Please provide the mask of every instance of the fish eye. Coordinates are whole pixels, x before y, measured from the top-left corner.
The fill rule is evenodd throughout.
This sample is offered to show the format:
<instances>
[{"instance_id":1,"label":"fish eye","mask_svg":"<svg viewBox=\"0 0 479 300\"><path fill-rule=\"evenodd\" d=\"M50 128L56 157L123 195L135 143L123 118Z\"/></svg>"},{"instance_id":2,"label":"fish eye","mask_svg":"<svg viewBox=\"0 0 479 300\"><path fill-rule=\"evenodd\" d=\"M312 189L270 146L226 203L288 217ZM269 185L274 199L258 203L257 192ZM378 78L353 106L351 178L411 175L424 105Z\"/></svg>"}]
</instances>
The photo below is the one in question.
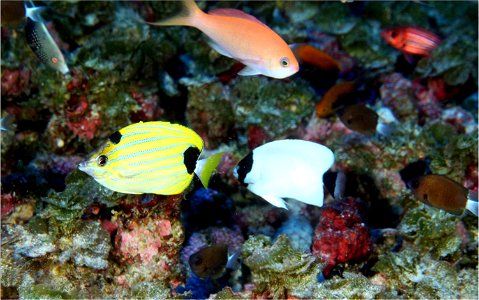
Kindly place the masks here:
<instances>
[{"instance_id":1,"label":"fish eye","mask_svg":"<svg viewBox=\"0 0 479 300\"><path fill-rule=\"evenodd\" d=\"M58 62L58 58L57 57L53 57L52 56L51 61L53 64L57 64Z\"/></svg>"},{"instance_id":2,"label":"fish eye","mask_svg":"<svg viewBox=\"0 0 479 300\"><path fill-rule=\"evenodd\" d=\"M391 33L391 37L394 38L397 36L397 32L396 31L392 31Z\"/></svg>"},{"instance_id":3,"label":"fish eye","mask_svg":"<svg viewBox=\"0 0 479 300\"><path fill-rule=\"evenodd\" d=\"M281 57L280 63L282 67L285 67L289 66L289 59L286 57L282 58Z\"/></svg>"},{"instance_id":4,"label":"fish eye","mask_svg":"<svg viewBox=\"0 0 479 300\"><path fill-rule=\"evenodd\" d=\"M105 155L101 155L97 157L97 162L98 166L102 167L105 166L108 160L108 157Z\"/></svg>"}]
</instances>

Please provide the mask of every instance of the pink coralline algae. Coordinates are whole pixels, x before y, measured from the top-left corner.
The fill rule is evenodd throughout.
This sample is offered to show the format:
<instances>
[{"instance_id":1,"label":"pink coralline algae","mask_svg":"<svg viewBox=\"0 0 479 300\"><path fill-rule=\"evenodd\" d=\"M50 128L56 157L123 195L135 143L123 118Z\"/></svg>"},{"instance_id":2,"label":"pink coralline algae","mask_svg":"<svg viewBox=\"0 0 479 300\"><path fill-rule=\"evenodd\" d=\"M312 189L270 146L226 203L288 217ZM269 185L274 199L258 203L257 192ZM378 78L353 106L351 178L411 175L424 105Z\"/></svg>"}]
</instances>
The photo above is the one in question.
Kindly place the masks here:
<instances>
[{"instance_id":1,"label":"pink coralline algae","mask_svg":"<svg viewBox=\"0 0 479 300\"><path fill-rule=\"evenodd\" d=\"M1 92L2 96L14 96L12 97L18 96L25 92L28 86L30 81L31 71L26 69L17 69L15 70L7 69L2 70L1 87Z\"/></svg>"},{"instance_id":2,"label":"pink coralline algae","mask_svg":"<svg viewBox=\"0 0 479 300\"><path fill-rule=\"evenodd\" d=\"M450 124L456 128L457 132L462 133L473 134L471 133L477 132L477 123L475 120L473 115L468 111L458 106L456 106L446 109L442 112L441 119L445 121L446 123Z\"/></svg>"},{"instance_id":3,"label":"pink coralline algae","mask_svg":"<svg viewBox=\"0 0 479 300\"><path fill-rule=\"evenodd\" d=\"M317 225L313 239L312 254L321 258L327 264L322 273L327 277L330 273L333 267L339 264L350 262L358 262L367 258L372 250L372 242L368 227L363 222L358 210L359 208L359 201L353 198L348 198L344 200L325 207L322 211L319 224Z\"/></svg>"},{"instance_id":4,"label":"pink coralline algae","mask_svg":"<svg viewBox=\"0 0 479 300\"><path fill-rule=\"evenodd\" d=\"M142 93L136 90L132 90L130 93L133 98L138 104L140 107L140 109L131 115L132 121L136 122L143 121L151 121L155 120L160 119L164 112L160 106L159 108L158 95L150 95L146 96Z\"/></svg>"},{"instance_id":5,"label":"pink coralline algae","mask_svg":"<svg viewBox=\"0 0 479 300\"><path fill-rule=\"evenodd\" d=\"M1 217L2 219L9 215L14 209L18 201L14 195L10 194L1 194Z\"/></svg>"},{"instance_id":6,"label":"pink coralline algae","mask_svg":"<svg viewBox=\"0 0 479 300\"><path fill-rule=\"evenodd\" d=\"M85 95L80 96L72 95L70 99L66 104L65 113L67 121L67 126L76 136L90 140L94 137L97 129L102 123L100 117L98 113L92 111L89 107L88 101Z\"/></svg>"},{"instance_id":7,"label":"pink coralline algae","mask_svg":"<svg viewBox=\"0 0 479 300\"><path fill-rule=\"evenodd\" d=\"M464 185L466 188L475 192L478 192L478 185L479 179L478 172L478 168L477 164L472 164L467 167L466 173L466 177L464 181Z\"/></svg>"},{"instance_id":8,"label":"pink coralline algae","mask_svg":"<svg viewBox=\"0 0 479 300\"><path fill-rule=\"evenodd\" d=\"M164 220L160 219L146 224L132 223L129 224L128 228L120 228L115 239L116 248L123 259L128 260L138 258L144 265L150 262L154 256L158 254L160 247L168 241L164 238L171 234L171 224L169 220Z\"/></svg>"},{"instance_id":9,"label":"pink coralline algae","mask_svg":"<svg viewBox=\"0 0 479 300\"><path fill-rule=\"evenodd\" d=\"M416 108L416 99L414 93L413 85L411 81L405 78L400 73L393 73L382 76L381 79L382 84L380 88L380 94L382 102L385 106L391 109L397 117L401 119L407 117L414 117L417 115Z\"/></svg>"},{"instance_id":10,"label":"pink coralline algae","mask_svg":"<svg viewBox=\"0 0 479 300\"><path fill-rule=\"evenodd\" d=\"M413 87L417 100L417 105L420 113L425 115L431 118L438 118L441 113L441 108L440 101L443 101L445 96L444 88L444 84L441 84L441 81L429 81L427 85L422 85L420 81L417 80L413 82Z\"/></svg>"},{"instance_id":11,"label":"pink coralline algae","mask_svg":"<svg viewBox=\"0 0 479 300\"><path fill-rule=\"evenodd\" d=\"M270 136L263 127L256 125L249 125L248 128L248 148L252 150L253 149L260 146L272 138Z\"/></svg>"}]
</instances>

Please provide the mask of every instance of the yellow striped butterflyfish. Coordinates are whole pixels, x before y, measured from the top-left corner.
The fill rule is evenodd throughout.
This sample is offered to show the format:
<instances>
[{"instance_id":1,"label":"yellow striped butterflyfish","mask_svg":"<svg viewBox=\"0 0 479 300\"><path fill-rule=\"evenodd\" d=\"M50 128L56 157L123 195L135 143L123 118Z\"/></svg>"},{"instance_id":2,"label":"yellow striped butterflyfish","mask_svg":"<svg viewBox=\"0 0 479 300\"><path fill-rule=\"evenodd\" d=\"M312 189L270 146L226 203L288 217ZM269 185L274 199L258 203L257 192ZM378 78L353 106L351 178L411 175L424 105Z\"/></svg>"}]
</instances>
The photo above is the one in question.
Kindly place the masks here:
<instances>
[{"instance_id":1,"label":"yellow striped butterflyfish","mask_svg":"<svg viewBox=\"0 0 479 300\"><path fill-rule=\"evenodd\" d=\"M114 191L131 194L151 193L165 195L179 194L187 188L192 180L195 173L199 176L203 184L207 186L209 178L219 163L222 155L214 155L207 159L205 163L201 164L202 168L197 168L197 162L203 148L203 142L200 136L190 129L181 125L158 121L151 122L141 122L129 125L113 133L103 145L86 160L79 164L79 169L93 177L100 184ZM201 170L205 170L210 174L204 175Z\"/></svg>"}]
</instances>

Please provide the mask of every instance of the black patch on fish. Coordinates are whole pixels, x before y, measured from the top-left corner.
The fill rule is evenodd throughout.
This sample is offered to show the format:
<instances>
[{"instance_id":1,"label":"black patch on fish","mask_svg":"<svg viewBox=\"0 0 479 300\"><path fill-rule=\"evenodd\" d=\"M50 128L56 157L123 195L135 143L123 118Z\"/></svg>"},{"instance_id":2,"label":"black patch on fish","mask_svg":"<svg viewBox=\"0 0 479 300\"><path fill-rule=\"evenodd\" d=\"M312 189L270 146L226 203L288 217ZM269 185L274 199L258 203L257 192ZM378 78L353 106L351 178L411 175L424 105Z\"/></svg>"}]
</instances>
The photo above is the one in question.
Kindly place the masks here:
<instances>
[{"instance_id":1,"label":"black patch on fish","mask_svg":"<svg viewBox=\"0 0 479 300\"><path fill-rule=\"evenodd\" d=\"M333 196L336 185L336 181L338 172L327 171L323 176L323 182L328 192Z\"/></svg>"},{"instance_id":2,"label":"black patch on fish","mask_svg":"<svg viewBox=\"0 0 479 300\"><path fill-rule=\"evenodd\" d=\"M109 136L109 140L114 144L118 144L121 140L122 136L120 132L118 131L115 132Z\"/></svg>"},{"instance_id":3,"label":"black patch on fish","mask_svg":"<svg viewBox=\"0 0 479 300\"><path fill-rule=\"evenodd\" d=\"M197 161L200 154L200 152L198 148L191 146L184 152L184 163L186 167L188 174L192 174L195 170Z\"/></svg>"},{"instance_id":4,"label":"black patch on fish","mask_svg":"<svg viewBox=\"0 0 479 300\"><path fill-rule=\"evenodd\" d=\"M251 171L253 163L253 152L250 152L247 156L242 159L238 164L237 172L238 176L238 180L243 184L245 184L244 181L247 174Z\"/></svg>"},{"instance_id":5,"label":"black patch on fish","mask_svg":"<svg viewBox=\"0 0 479 300\"><path fill-rule=\"evenodd\" d=\"M399 173L401 178L408 188L412 189L416 189L419 184L417 179L422 176L431 174L432 173L430 169L431 159L427 157L411 163L410 163L403 169Z\"/></svg>"}]
</instances>

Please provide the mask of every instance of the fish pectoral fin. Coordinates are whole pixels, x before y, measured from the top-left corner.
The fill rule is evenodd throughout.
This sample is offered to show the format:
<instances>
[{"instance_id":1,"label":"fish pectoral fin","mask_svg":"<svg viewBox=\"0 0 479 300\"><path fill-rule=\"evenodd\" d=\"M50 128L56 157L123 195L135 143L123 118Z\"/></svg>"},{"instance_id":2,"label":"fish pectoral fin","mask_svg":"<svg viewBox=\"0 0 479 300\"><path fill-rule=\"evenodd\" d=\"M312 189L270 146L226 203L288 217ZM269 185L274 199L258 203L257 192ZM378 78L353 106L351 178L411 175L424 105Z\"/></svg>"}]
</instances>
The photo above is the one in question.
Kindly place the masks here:
<instances>
[{"instance_id":1,"label":"fish pectoral fin","mask_svg":"<svg viewBox=\"0 0 479 300\"><path fill-rule=\"evenodd\" d=\"M249 66L245 66L238 74L238 75L245 76L249 76L262 74L261 72L256 69L253 68Z\"/></svg>"},{"instance_id":2,"label":"fish pectoral fin","mask_svg":"<svg viewBox=\"0 0 479 300\"><path fill-rule=\"evenodd\" d=\"M133 178L139 174L139 172L135 172L124 169L126 168L121 168L118 173L118 176L123 179L129 179Z\"/></svg>"},{"instance_id":3,"label":"fish pectoral fin","mask_svg":"<svg viewBox=\"0 0 479 300\"><path fill-rule=\"evenodd\" d=\"M268 195L260 195L260 196L271 204L277 207L278 207L282 208L287 209L285 201L281 198L276 196Z\"/></svg>"},{"instance_id":4,"label":"fish pectoral fin","mask_svg":"<svg viewBox=\"0 0 479 300\"><path fill-rule=\"evenodd\" d=\"M222 55L231 58L233 58L231 54L229 53L222 47L214 41L210 39L208 42L209 46Z\"/></svg>"}]
</instances>

